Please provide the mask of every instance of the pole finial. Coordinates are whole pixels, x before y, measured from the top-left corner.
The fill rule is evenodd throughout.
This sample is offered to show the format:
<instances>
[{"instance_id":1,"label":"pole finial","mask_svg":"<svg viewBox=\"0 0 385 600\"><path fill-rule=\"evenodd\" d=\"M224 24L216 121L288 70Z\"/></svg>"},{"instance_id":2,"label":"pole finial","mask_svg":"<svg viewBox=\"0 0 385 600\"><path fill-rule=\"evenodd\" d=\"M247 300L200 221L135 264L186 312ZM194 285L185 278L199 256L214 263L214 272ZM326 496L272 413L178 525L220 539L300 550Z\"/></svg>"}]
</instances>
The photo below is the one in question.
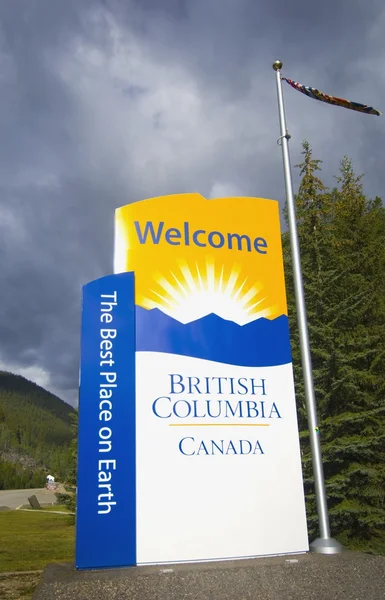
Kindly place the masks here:
<instances>
[{"instance_id":1,"label":"pole finial","mask_svg":"<svg viewBox=\"0 0 385 600\"><path fill-rule=\"evenodd\" d=\"M281 70L281 69L283 65L282 61L278 60L276 60L273 64L272 66L275 71Z\"/></svg>"}]
</instances>

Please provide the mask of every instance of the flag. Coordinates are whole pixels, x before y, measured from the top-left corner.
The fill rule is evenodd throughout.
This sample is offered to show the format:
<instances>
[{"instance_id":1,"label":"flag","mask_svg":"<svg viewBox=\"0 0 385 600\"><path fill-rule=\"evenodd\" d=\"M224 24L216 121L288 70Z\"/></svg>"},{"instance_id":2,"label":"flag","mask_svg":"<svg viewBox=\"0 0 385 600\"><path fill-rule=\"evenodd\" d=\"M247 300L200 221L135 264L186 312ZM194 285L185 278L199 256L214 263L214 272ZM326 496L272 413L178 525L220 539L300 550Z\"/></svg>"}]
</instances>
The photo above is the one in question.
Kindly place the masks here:
<instances>
[{"instance_id":1,"label":"flag","mask_svg":"<svg viewBox=\"0 0 385 600\"><path fill-rule=\"evenodd\" d=\"M369 114L380 116L382 113L372 107L358 103L325 94L316 89L316 88L305 86L288 78L282 77L282 80L286 81L289 85L298 91L314 99L334 105Z\"/></svg>"}]
</instances>

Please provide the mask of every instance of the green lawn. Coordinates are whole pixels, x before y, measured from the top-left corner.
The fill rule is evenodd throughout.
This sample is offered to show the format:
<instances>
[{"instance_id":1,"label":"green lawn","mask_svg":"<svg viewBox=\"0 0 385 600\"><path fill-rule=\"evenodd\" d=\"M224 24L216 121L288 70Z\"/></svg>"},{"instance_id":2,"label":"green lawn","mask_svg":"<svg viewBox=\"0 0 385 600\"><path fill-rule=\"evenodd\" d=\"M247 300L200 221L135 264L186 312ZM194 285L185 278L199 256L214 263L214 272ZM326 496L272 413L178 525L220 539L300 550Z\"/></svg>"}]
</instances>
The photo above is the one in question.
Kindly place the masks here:
<instances>
[{"instance_id":1,"label":"green lawn","mask_svg":"<svg viewBox=\"0 0 385 600\"><path fill-rule=\"evenodd\" d=\"M45 511L53 511L70 512L67 506L63 504L53 504L55 505L45 506L41 508Z\"/></svg>"},{"instance_id":2,"label":"green lawn","mask_svg":"<svg viewBox=\"0 0 385 600\"><path fill-rule=\"evenodd\" d=\"M36 514L36 511L7 511L0 513L0 572L24 571L44 569L47 563L72 561L74 557L74 543L75 534L73 522L73 517L64 515L52 514L48 511L44 514Z\"/></svg>"},{"instance_id":3,"label":"green lawn","mask_svg":"<svg viewBox=\"0 0 385 600\"><path fill-rule=\"evenodd\" d=\"M66 505L62 504L53 504L55 505L50 505L42 506L41 509L34 509L30 507L26 507L26 510L37 511L51 511L68 512L70 515L71 513Z\"/></svg>"}]
</instances>

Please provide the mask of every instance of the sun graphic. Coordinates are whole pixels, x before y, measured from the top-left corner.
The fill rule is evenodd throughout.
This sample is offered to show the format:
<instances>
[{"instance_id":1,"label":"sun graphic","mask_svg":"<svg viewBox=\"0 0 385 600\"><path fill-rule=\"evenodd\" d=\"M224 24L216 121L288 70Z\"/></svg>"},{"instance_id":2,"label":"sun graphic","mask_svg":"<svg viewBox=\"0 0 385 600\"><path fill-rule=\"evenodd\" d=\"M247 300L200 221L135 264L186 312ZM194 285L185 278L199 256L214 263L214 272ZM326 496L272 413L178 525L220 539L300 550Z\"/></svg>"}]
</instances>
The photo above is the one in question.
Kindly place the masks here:
<instances>
[{"instance_id":1,"label":"sun graphic","mask_svg":"<svg viewBox=\"0 0 385 600\"><path fill-rule=\"evenodd\" d=\"M223 264L216 264L212 257L207 257L206 262L200 265L196 261L193 267L184 260L180 260L174 270L169 270L167 275L159 273L153 276L153 285L147 289L146 294L137 296L137 303L147 309L158 309L184 324L194 321L212 313L226 320L232 321L240 325L244 325L262 317L269 317L274 315L276 306L269 306L268 300L264 294L262 285L253 281L249 277L242 275L242 268L238 263L227 269Z\"/></svg>"}]
</instances>

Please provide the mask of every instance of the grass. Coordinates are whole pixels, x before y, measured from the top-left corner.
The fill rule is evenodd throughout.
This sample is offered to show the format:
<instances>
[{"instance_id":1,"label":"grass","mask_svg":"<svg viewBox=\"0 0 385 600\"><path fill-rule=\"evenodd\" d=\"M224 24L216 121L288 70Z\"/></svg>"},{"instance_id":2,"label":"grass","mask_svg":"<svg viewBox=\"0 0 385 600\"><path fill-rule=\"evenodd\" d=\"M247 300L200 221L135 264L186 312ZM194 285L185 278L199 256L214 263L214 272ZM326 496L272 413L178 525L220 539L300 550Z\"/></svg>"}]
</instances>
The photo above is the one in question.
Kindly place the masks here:
<instances>
[{"instance_id":1,"label":"grass","mask_svg":"<svg viewBox=\"0 0 385 600\"><path fill-rule=\"evenodd\" d=\"M74 557L74 540L75 534L72 516L51 514L46 510L47 514L36 514L37 511L9 511L0 513L0 572L43 570L48 563L73 561Z\"/></svg>"},{"instance_id":2,"label":"grass","mask_svg":"<svg viewBox=\"0 0 385 600\"><path fill-rule=\"evenodd\" d=\"M54 504L56 505L52 505L42 506L41 509L34 509L30 507L26 507L27 510L35 511L35 512L39 510L44 512L49 511L47 512L53 511L66 512L70 513L70 512L67 506L63 504Z\"/></svg>"},{"instance_id":3,"label":"grass","mask_svg":"<svg viewBox=\"0 0 385 600\"><path fill-rule=\"evenodd\" d=\"M63 504L57 504L55 505L45 506L41 508L45 511L53 511L70 512L67 506Z\"/></svg>"}]
</instances>

